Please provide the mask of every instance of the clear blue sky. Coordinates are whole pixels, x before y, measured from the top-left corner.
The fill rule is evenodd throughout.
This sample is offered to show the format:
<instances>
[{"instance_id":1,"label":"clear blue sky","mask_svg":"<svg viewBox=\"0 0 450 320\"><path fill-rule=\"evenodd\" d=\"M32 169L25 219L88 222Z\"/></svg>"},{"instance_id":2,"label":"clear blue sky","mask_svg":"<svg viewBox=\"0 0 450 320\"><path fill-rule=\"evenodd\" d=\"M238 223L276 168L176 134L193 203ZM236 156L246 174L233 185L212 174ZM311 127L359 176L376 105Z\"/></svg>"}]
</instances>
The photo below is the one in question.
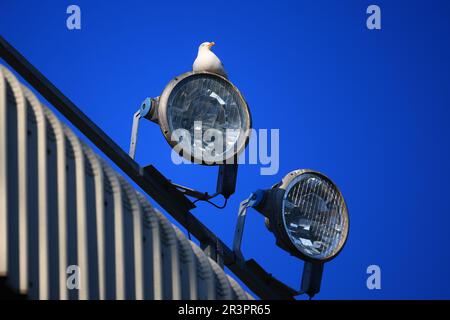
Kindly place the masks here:
<instances>
[{"instance_id":1,"label":"clear blue sky","mask_svg":"<svg viewBox=\"0 0 450 320\"><path fill-rule=\"evenodd\" d=\"M276 176L261 176L257 165L241 165L237 190L225 211L219 211L207 205L201 205L193 213L230 245L232 239L239 202L255 189L269 187L281 179L285 173L298 168L314 168L327 174L339 185L347 201L351 218L350 237L342 253L326 267L319 299L333 298L379 299L384 298L450 298L450 211L448 202L450 191L449 147L450 119L450 1L444 1L227 1L44 1L0 0L0 33L22 53L122 147L128 149L132 115L146 96L158 96L171 78L190 69L199 44L204 41L216 41L215 51L225 64L231 80L239 87L250 105L255 128L280 128L280 170ZM141 128L137 159L142 165L151 163L174 181L204 190L215 190L216 169L197 166L174 166L170 160L170 149L156 124L144 123ZM244 242L245 256L256 258L267 270L294 287L299 286L302 263L275 247L273 236L266 230L261 216L252 210L249 217ZM367 5L375 3L382 8L382 31L369 31L365 25ZM382 272L382 290L370 292L366 287L366 267L371 264L380 265ZM80 5L82 14L82 30L70 32L66 27L66 7L71 4Z\"/></svg>"}]
</instances>

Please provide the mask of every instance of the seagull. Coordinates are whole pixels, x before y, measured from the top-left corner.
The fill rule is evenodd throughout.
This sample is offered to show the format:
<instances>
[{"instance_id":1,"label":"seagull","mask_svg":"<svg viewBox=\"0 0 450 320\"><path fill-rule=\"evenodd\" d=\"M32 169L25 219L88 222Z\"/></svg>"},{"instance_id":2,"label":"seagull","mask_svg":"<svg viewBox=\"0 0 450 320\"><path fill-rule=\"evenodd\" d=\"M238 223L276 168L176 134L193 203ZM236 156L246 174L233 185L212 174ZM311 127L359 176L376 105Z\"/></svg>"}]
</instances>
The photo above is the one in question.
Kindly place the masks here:
<instances>
[{"instance_id":1,"label":"seagull","mask_svg":"<svg viewBox=\"0 0 450 320\"><path fill-rule=\"evenodd\" d=\"M211 51L211 47L215 45L215 42L204 42L199 46L198 50L198 54L194 62L193 67L193 72L200 72L205 71L215 73L224 77L228 78L227 74L222 63L218 57Z\"/></svg>"}]
</instances>

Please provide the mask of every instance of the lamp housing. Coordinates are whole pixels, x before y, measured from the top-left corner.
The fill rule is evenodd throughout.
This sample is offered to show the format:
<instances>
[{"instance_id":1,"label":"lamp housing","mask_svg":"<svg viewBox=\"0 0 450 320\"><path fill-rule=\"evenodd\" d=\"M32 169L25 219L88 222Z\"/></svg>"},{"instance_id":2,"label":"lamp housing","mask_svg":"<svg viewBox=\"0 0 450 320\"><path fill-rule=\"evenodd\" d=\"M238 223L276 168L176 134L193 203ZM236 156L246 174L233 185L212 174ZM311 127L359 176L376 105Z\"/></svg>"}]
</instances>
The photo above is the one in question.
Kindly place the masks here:
<instances>
[{"instance_id":1,"label":"lamp housing","mask_svg":"<svg viewBox=\"0 0 450 320\"><path fill-rule=\"evenodd\" d=\"M262 191L261 201L255 204L254 208L265 216L266 227L275 235L277 245L292 255L309 262L323 263L331 260L338 255L344 246L348 236L349 224L348 211L344 198L335 184L324 174L308 169L294 170L288 174L277 184L268 190Z\"/></svg>"},{"instance_id":2,"label":"lamp housing","mask_svg":"<svg viewBox=\"0 0 450 320\"><path fill-rule=\"evenodd\" d=\"M247 103L238 89L227 79L219 75L208 72L187 72L171 80L158 98L154 99L155 104L147 118L158 123L166 140L173 150L191 162L206 165L233 164L247 145L250 137L252 121Z\"/></svg>"}]
</instances>

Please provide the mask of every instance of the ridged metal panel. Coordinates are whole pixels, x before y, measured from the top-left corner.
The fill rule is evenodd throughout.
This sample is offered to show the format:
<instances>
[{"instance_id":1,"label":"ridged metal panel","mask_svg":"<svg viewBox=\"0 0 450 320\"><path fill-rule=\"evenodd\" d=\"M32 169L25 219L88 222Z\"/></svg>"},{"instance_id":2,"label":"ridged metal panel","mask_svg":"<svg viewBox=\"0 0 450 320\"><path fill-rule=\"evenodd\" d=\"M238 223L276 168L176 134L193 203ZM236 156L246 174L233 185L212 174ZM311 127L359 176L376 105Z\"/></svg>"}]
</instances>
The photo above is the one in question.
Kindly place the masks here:
<instances>
[{"instance_id":1,"label":"ridged metal panel","mask_svg":"<svg viewBox=\"0 0 450 320\"><path fill-rule=\"evenodd\" d=\"M10 287L32 299L252 299L246 292L195 244L187 239L181 231L171 223L122 177L84 143L47 108L41 104L32 92L21 84L11 72L0 65L0 277L6 277ZM67 268L71 265L77 265L80 270L80 288L69 290L67 284Z\"/></svg>"}]
</instances>

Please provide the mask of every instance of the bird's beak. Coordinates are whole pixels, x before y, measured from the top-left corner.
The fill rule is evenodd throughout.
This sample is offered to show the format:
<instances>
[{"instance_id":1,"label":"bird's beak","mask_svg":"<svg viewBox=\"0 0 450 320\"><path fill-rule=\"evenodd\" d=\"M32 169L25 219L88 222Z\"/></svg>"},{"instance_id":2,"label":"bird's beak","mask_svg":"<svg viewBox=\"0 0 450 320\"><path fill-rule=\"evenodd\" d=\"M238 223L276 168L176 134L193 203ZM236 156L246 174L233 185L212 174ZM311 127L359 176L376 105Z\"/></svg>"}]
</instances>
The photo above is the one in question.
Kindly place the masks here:
<instances>
[{"instance_id":1,"label":"bird's beak","mask_svg":"<svg viewBox=\"0 0 450 320\"><path fill-rule=\"evenodd\" d=\"M210 48L215 45L215 42L211 42L208 44L208 48Z\"/></svg>"}]
</instances>

